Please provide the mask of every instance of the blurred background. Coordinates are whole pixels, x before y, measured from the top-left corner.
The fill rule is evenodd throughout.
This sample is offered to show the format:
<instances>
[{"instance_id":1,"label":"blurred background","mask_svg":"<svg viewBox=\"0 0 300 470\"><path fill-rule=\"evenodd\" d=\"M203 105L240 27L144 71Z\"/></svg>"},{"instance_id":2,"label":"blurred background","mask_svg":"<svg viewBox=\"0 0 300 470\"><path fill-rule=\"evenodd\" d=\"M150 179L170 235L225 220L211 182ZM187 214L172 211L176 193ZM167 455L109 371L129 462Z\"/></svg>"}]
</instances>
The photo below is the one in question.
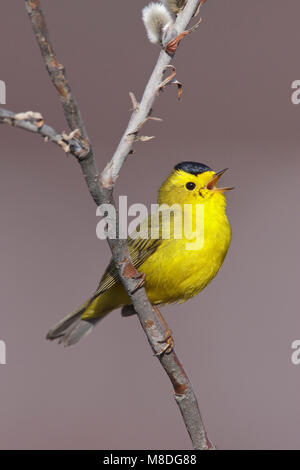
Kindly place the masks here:
<instances>
[{"instance_id":1,"label":"blurred background","mask_svg":"<svg viewBox=\"0 0 300 470\"><path fill-rule=\"evenodd\" d=\"M163 123L149 122L142 133L157 136L152 142L136 144L134 155L127 160L117 184L116 194L127 194L130 202L155 203L159 185L175 164L183 160L196 160L219 170L230 167L222 182L237 189L228 195L228 214L233 230L232 245L219 275L199 296L182 305L168 306L163 312L173 332L177 351L191 379L211 439L220 449L299 449L300 405L299 401L300 367L291 363L291 342L300 338L299 300L299 232L300 108L291 104L291 82L300 78L299 59L299 1L265 0L261 2L234 0L227 2L208 0L202 11L203 22L197 31L182 41L175 58L177 77L185 86L182 101L178 103L175 87L169 87L155 103L154 115L163 118ZM107 244L96 238L96 208L86 188L77 162L52 144L46 144L37 136L6 126L0 126L1 153L0 196L1 211L0 337L7 345L7 365L0 365L0 448L8 449L189 449L191 445L172 395L171 385L152 353L136 318L121 318L119 311L113 312L84 340L74 347L65 348L44 340L49 327L74 309L94 291L110 256ZM148 42L141 19L141 10L146 1L108 2L69 0L51 1L43 0L42 4L58 59L64 64L87 126L100 169L111 158L130 115L129 90L139 99L160 50ZM67 130L60 104L46 72L22 2L4 2L0 21L0 77L7 85L6 108L18 112L29 110L40 111L48 124L59 130Z\"/></svg>"}]
</instances>

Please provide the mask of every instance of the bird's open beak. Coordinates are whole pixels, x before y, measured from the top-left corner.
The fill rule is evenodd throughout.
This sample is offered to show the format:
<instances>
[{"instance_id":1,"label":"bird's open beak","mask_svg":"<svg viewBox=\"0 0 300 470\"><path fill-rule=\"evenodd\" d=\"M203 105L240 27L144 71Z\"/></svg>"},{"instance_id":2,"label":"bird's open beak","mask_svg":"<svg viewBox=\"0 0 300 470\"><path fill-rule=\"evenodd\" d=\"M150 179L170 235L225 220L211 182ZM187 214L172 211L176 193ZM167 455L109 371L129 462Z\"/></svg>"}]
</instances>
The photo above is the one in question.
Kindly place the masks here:
<instances>
[{"instance_id":1,"label":"bird's open beak","mask_svg":"<svg viewBox=\"0 0 300 470\"><path fill-rule=\"evenodd\" d=\"M215 174L215 175L208 183L206 187L210 190L214 192L223 192L228 191L234 189L234 187L229 187L217 188L216 185L218 181L221 177L228 169L227 167L226 169L222 170Z\"/></svg>"}]
</instances>

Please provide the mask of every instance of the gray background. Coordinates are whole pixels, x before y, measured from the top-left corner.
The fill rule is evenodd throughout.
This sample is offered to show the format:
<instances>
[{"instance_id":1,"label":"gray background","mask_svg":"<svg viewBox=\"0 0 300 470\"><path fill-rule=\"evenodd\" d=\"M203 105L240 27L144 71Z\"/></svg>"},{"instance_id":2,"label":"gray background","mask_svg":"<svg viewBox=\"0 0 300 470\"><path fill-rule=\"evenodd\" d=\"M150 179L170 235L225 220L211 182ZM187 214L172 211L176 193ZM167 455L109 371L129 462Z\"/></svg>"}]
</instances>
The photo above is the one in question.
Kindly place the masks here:
<instances>
[{"instance_id":1,"label":"gray background","mask_svg":"<svg viewBox=\"0 0 300 470\"><path fill-rule=\"evenodd\" d=\"M148 123L143 132L157 137L153 142L136 144L136 154L127 161L117 185L117 193L128 194L130 202L155 202L159 185L176 163L186 159L204 162L217 170L230 167L224 183L237 186L229 195L228 212L233 229L232 246L219 276L196 298L183 305L162 309L175 336L176 348L193 383L211 439L222 449L299 448L299 400L300 368L291 364L291 342L300 337L299 304L299 141L300 107L291 105L291 82L299 78L299 1L264 0L260 2L208 0L202 14L204 21L198 31L182 42L175 59L178 75L185 87L182 103L177 102L175 88L169 87L156 103L154 115L164 118L163 123ZM54 146L28 133L0 126L1 155L1 207L0 338L7 343L7 366L0 366L1 399L0 404L0 447L4 449L61 448L107 449L158 448L190 448L190 443L172 396L171 386L150 349L136 318L123 319L116 310L83 342L67 350L43 339L49 327L76 307L92 293L109 259L109 251L105 242L97 240L95 206L87 191L77 163ZM140 17L145 1L109 2L69 0L51 1L42 2L58 57L64 64L88 127L100 168L111 157L129 117L129 91L133 90L139 98L159 51L147 41ZM3 2L0 20L1 65L0 78L7 83L7 108L16 111L34 110L42 112L48 124L67 130L59 102L46 74L22 1Z\"/></svg>"}]
</instances>

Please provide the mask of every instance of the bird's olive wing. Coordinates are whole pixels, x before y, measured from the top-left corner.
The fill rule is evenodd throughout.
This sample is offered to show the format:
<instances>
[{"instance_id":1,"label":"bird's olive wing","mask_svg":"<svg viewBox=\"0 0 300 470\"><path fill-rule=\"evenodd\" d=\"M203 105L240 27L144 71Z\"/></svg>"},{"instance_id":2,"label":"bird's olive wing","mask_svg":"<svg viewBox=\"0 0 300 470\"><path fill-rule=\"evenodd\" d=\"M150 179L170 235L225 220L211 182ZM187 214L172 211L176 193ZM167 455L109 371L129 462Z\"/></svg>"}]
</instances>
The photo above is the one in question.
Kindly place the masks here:
<instances>
[{"instance_id":1,"label":"bird's olive wing","mask_svg":"<svg viewBox=\"0 0 300 470\"><path fill-rule=\"evenodd\" d=\"M133 266L137 269L141 266L146 259L154 253L161 242L161 239L141 238L131 238L129 235L127 242ZM119 282L119 276L114 263L112 258L101 280L97 290L95 293L96 296L104 292Z\"/></svg>"},{"instance_id":2,"label":"bird's olive wing","mask_svg":"<svg viewBox=\"0 0 300 470\"><path fill-rule=\"evenodd\" d=\"M143 220L140 225L138 225L135 231L129 235L127 242L132 262L135 268L138 269L148 257L152 255L160 245L165 236L162 227L168 227L173 226L174 220L177 216L179 209L179 217L180 215L180 207L170 209L168 206L164 207L160 206L159 210ZM112 258L101 280L95 295L96 296L104 292L119 282L119 277Z\"/></svg>"}]
</instances>

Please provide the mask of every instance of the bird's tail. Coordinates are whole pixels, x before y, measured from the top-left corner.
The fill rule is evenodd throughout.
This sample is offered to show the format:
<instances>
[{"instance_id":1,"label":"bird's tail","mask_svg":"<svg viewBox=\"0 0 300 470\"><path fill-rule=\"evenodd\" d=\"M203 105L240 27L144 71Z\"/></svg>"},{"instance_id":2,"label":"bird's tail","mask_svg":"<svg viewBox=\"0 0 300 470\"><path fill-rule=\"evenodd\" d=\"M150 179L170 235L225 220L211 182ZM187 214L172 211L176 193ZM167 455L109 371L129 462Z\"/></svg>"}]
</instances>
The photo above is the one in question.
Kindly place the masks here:
<instances>
[{"instance_id":1,"label":"bird's tail","mask_svg":"<svg viewBox=\"0 0 300 470\"><path fill-rule=\"evenodd\" d=\"M97 308L99 297L93 297L87 301L79 308L64 318L50 329L46 337L47 339L52 340L58 339L58 343L61 343L65 346L69 346L75 344L82 338L91 332L96 323L102 319L108 312L97 312L97 316L94 318L82 319L82 315L86 314L87 310L95 312Z\"/></svg>"}]
</instances>

